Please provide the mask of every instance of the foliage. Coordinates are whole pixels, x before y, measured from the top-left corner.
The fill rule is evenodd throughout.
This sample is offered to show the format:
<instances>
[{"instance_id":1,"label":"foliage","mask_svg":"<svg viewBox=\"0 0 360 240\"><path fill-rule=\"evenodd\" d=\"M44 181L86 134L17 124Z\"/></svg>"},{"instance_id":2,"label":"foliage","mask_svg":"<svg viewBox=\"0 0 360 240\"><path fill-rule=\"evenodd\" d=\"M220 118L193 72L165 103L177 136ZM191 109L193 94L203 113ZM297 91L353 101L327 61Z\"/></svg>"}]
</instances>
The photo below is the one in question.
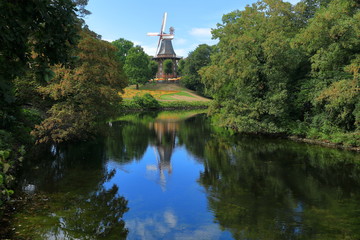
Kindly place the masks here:
<instances>
[{"instance_id":1,"label":"foliage","mask_svg":"<svg viewBox=\"0 0 360 240\"><path fill-rule=\"evenodd\" d=\"M197 92L202 95L204 95L204 85L201 81L200 76L198 72L201 68L209 65L211 60L210 59L210 54L214 51L214 47L209 46L205 44L200 44L194 51L190 52L188 57L180 63L179 63L181 71L182 78L181 79L181 84L186 87Z\"/></svg>"},{"instance_id":2,"label":"foliage","mask_svg":"<svg viewBox=\"0 0 360 240\"><path fill-rule=\"evenodd\" d=\"M150 74L151 72L150 77L153 78L155 77L158 70L158 63L156 61L150 60L149 64Z\"/></svg>"},{"instance_id":3,"label":"foliage","mask_svg":"<svg viewBox=\"0 0 360 240\"><path fill-rule=\"evenodd\" d=\"M185 66L185 60L183 57L178 63L178 67L177 72L178 70L178 75L182 75L181 76L183 75L183 71Z\"/></svg>"},{"instance_id":4,"label":"foliage","mask_svg":"<svg viewBox=\"0 0 360 240\"><path fill-rule=\"evenodd\" d=\"M13 191L9 190L14 179L15 169L20 163L25 152L24 144L28 144L32 140L29 136L30 131L39 120L39 112L31 110L34 104L38 105L42 100L35 91L37 87L47 84L53 74L48 68L55 64L71 65L73 61L73 50L79 39L79 31L82 22L77 16L83 16L89 13L85 8L88 0L64 0L60 1L46 0L15 1L5 0L0 2L0 103L0 132L1 137L0 144L0 150L2 157L2 165L0 169L1 180L0 187L0 202ZM25 109L21 109L21 105L27 105Z\"/></svg>"},{"instance_id":5,"label":"foliage","mask_svg":"<svg viewBox=\"0 0 360 240\"><path fill-rule=\"evenodd\" d=\"M160 107L160 105L158 101L150 94L148 93L143 94L145 95L139 96L135 96L132 100L142 108L151 109L156 109Z\"/></svg>"},{"instance_id":6,"label":"foliage","mask_svg":"<svg viewBox=\"0 0 360 240\"><path fill-rule=\"evenodd\" d=\"M240 131L263 132L279 132L284 131L284 125L289 116L288 112L289 106L289 88L294 80L301 56L299 52L291 48L290 41L298 31L297 26L296 16L290 3L285 3L279 0L269 0L256 3L251 6L246 7L244 11L236 11L223 16L223 24L218 24L218 28L213 31L213 37L220 39L217 49L211 57L211 64L201 69L200 74L208 94L212 95L222 107L220 111L223 123Z\"/></svg>"},{"instance_id":7,"label":"foliage","mask_svg":"<svg viewBox=\"0 0 360 240\"><path fill-rule=\"evenodd\" d=\"M159 109L166 109L170 110L181 109L207 109L211 103L210 101L163 101L159 101L160 106ZM124 100L120 106L118 107L123 111L143 110L135 101L131 100Z\"/></svg>"},{"instance_id":8,"label":"foliage","mask_svg":"<svg viewBox=\"0 0 360 240\"><path fill-rule=\"evenodd\" d=\"M345 1L334 0L329 4L327 8L323 8L318 11L314 18L309 21L309 25L304 29L301 32L294 41L294 45L299 47L306 52L309 59L311 69L309 78L306 82L309 88L314 89L309 97L309 101L313 104L314 108L310 114L314 115L313 122L318 118L324 118L323 121L331 122L332 125L342 131L352 131L359 128L358 124L359 120L357 112L360 97L359 93L359 78L358 73L360 66L360 55L359 57L360 43L359 37L360 31L360 23L359 4L354 1L349 0Z\"/></svg>"},{"instance_id":9,"label":"foliage","mask_svg":"<svg viewBox=\"0 0 360 240\"><path fill-rule=\"evenodd\" d=\"M126 74L131 84L136 84L138 90L138 85L140 84L144 84L148 81L151 76L150 75L151 73L149 67L149 58L140 46L136 46L136 47L130 49L126 58L124 68Z\"/></svg>"},{"instance_id":10,"label":"foliage","mask_svg":"<svg viewBox=\"0 0 360 240\"><path fill-rule=\"evenodd\" d=\"M163 65L164 71L166 74L172 74L173 72L173 61L170 59L165 59L167 60L163 61Z\"/></svg>"},{"instance_id":11,"label":"foliage","mask_svg":"<svg viewBox=\"0 0 360 240\"><path fill-rule=\"evenodd\" d=\"M116 55L119 59L119 61L123 64L125 64L125 61L130 49L134 47L134 46L133 42L130 41L123 38L120 38L120 39L113 41L112 44L117 48Z\"/></svg>"},{"instance_id":12,"label":"foliage","mask_svg":"<svg viewBox=\"0 0 360 240\"><path fill-rule=\"evenodd\" d=\"M334 134L349 136L359 131L360 113L359 69L360 59L359 55L360 47L359 33L360 25L359 2L352 0L303 0L295 6L278 0L264 0L245 8L242 12L238 10L223 16L223 22L213 30L213 37L220 40L211 56L211 62L208 66L201 68L199 72L207 93L215 99L211 110L222 125L244 132L280 132L322 139L329 138ZM349 140L355 143L359 140Z\"/></svg>"},{"instance_id":13,"label":"foliage","mask_svg":"<svg viewBox=\"0 0 360 240\"><path fill-rule=\"evenodd\" d=\"M59 142L87 138L97 131L95 127L98 122L111 117L117 112L115 110L122 99L118 94L126 85L125 77L116 58L116 51L115 47L105 41L98 40L84 33L78 46L79 52L79 60L75 68L69 68L58 66L53 69L55 75L50 84L39 89L40 93L56 101L49 111L49 117L36 127L33 133L37 138L37 142Z\"/></svg>"}]
</instances>

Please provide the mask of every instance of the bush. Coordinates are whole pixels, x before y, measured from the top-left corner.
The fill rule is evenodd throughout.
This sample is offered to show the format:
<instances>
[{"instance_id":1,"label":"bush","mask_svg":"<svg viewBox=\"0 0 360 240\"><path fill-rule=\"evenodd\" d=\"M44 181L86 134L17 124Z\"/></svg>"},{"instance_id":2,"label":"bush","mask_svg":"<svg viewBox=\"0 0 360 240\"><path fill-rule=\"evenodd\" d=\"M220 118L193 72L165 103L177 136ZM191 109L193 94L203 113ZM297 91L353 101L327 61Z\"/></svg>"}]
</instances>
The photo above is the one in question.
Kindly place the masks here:
<instances>
[{"instance_id":1,"label":"bush","mask_svg":"<svg viewBox=\"0 0 360 240\"><path fill-rule=\"evenodd\" d=\"M142 108L152 109L156 109L160 108L160 104L159 103L151 94L147 93L142 96L135 96L132 100Z\"/></svg>"}]
</instances>

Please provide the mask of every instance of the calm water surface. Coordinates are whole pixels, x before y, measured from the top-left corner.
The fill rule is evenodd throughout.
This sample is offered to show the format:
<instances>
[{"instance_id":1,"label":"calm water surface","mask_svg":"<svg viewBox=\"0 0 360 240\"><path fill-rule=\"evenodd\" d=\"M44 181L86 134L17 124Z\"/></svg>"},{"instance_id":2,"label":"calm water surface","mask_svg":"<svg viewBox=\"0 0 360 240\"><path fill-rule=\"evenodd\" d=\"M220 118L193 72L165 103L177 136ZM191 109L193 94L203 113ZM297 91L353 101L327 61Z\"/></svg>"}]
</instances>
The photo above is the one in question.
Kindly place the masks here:
<instances>
[{"instance_id":1,"label":"calm water surface","mask_svg":"<svg viewBox=\"0 0 360 240\"><path fill-rule=\"evenodd\" d=\"M26 163L21 188L32 200L17 214L14 224L16 231L15 239L202 239L360 239L360 155L355 153L300 144L288 141L256 137L233 136L212 127L204 114L196 115L192 112L164 112L160 113L127 115L104 126L104 136L91 142L54 146L35 151Z\"/></svg>"}]
</instances>

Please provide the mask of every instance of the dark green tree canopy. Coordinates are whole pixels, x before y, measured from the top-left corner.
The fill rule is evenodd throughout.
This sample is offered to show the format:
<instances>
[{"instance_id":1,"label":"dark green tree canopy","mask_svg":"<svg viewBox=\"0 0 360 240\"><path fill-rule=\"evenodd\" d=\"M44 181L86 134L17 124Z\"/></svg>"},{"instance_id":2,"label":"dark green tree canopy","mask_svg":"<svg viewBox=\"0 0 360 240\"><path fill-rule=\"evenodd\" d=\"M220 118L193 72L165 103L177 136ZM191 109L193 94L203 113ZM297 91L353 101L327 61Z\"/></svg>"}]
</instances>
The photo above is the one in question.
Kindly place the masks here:
<instances>
[{"instance_id":1,"label":"dark green tree canopy","mask_svg":"<svg viewBox=\"0 0 360 240\"><path fill-rule=\"evenodd\" d=\"M124 68L126 74L129 79L130 83L134 84L138 87L139 84L144 84L149 80L151 76L150 75L151 73L149 67L149 58L147 55L140 46L137 46L130 49L126 58Z\"/></svg>"},{"instance_id":2,"label":"dark green tree canopy","mask_svg":"<svg viewBox=\"0 0 360 240\"><path fill-rule=\"evenodd\" d=\"M33 132L39 142L59 142L85 139L97 132L96 125L99 121L102 121L111 117L116 113L117 105L120 104L121 98L118 93L122 91L127 84L124 73L116 57L116 48L108 42L97 39L87 34L82 34L82 38L78 46L78 54L79 58L74 68L69 68L58 66L53 68L55 75L50 84L43 87L39 88L40 93L52 99L55 103L48 112L49 117L42 122Z\"/></svg>"},{"instance_id":3,"label":"dark green tree canopy","mask_svg":"<svg viewBox=\"0 0 360 240\"><path fill-rule=\"evenodd\" d=\"M158 63L156 61L152 60L150 60L149 65L149 67L151 75L150 77L152 78L155 77L158 70Z\"/></svg>"},{"instance_id":4,"label":"dark green tree canopy","mask_svg":"<svg viewBox=\"0 0 360 240\"><path fill-rule=\"evenodd\" d=\"M134 46L133 42L130 41L123 38L120 38L120 39L113 41L112 44L117 48L117 52L116 54L120 61L124 64L127 56L130 49L134 47Z\"/></svg>"},{"instance_id":5,"label":"dark green tree canopy","mask_svg":"<svg viewBox=\"0 0 360 240\"><path fill-rule=\"evenodd\" d=\"M196 91L200 94L204 95L204 86L201 81L201 77L198 72L201 68L209 65L211 61L210 58L214 48L206 44L200 44L194 51L190 52L187 58L181 62L181 73L182 75L181 84L190 89Z\"/></svg>"},{"instance_id":6,"label":"dark green tree canopy","mask_svg":"<svg viewBox=\"0 0 360 240\"><path fill-rule=\"evenodd\" d=\"M166 74L172 74L173 72L173 61L170 59L166 59L168 60L163 61L163 65L164 71Z\"/></svg>"}]
</instances>

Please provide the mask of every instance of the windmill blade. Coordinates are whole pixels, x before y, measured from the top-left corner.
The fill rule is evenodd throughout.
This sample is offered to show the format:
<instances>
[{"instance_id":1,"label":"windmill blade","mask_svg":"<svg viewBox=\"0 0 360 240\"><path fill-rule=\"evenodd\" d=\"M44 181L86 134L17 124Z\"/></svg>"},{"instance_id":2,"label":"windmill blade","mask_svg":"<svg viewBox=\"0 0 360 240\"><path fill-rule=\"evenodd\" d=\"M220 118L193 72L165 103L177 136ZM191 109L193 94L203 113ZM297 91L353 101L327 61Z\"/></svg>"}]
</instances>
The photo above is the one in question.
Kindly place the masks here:
<instances>
[{"instance_id":1,"label":"windmill blade","mask_svg":"<svg viewBox=\"0 0 360 240\"><path fill-rule=\"evenodd\" d=\"M147 33L147 36L159 36L161 34L159 33Z\"/></svg>"},{"instance_id":2,"label":"windmill blade","mask_svg":"<svg viewBox=\"0 0 360 240\"><path fill-rule=\"evenodd\" d=\"M156 54L157 56L158 54L159 48L162 38L162 36L160 35L157 47Z\"/></svg>"},{"instance_id":3,"label":"windmill blade","mask_svg":"<svg viewBox=\"0 0 360 240\"><path fill-rule=\"evenodd\" d=\"M167 12L164 13L164 14L162 26L161 33L164 33L166 25L167 16Z\"/></svg>"},{"instance_id":4,"label":"windmill blade","mask_svg":"<svg viewBox=\"0 0 360 240\"><path fill-rule=\"evenodd\" d=\"M174 35L166 35L162 37L164 38L162 39L172 39L170 40L174 39Z\"/></svg>"}]
</instances>

